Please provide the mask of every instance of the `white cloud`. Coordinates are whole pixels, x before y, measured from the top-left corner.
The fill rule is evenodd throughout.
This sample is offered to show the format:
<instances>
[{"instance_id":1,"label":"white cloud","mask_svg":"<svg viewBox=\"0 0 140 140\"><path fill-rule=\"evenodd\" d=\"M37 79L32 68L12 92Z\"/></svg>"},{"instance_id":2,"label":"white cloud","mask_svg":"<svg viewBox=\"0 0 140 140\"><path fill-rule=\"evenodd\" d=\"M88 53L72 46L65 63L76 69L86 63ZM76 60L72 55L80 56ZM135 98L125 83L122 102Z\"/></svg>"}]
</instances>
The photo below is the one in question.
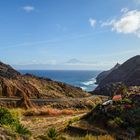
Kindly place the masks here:
<instances>
[{"instance_id":1,"label":"white cloud","mask_svg":"<svg viewBox=\"0 0 140 140\"><path fill-rule=\"evenodd\" d=\"M111 19L113 20L107 20L106 22L102 22L101 26L103 27L106 26L111 26L115 23L115 19Z\"/></svg>"},{"instance_id":2,"label":"white cloud","mask_svg":"<svg viewBox=\"0 0 140 140\"><path fill-rule=\"evenodd\" d=\"M119 19L113 19L109 21L107 21L101 24L103 25L100 26L111 26L113 31L115 31L119 33L130 34L134 34L138 36L139 38L140 36L140 11L136 10L131 10L133 11L128 11L124 13L123 14Z\"/></svg>"},{"instance_id":3,"label":"white cloud","mask_svg":"<svg viewBox=\"0 0 140 140\"><path fill-rule=\"evenodd\" d=\"M96 20L92 18L91 19L90 17L89 22L91 26L91 27L95 27L96 23Z\"/></svg>"},{"instance_id":4,"label":"white cloud","mask_svg":"<svg viewBox=\"0 0 140 140\"><path fill-rule=\"evenodd\" d=\"M28 5L26 6L25 7L24 5L23 10L27 12L31 12L35 10L35 7L33 6Z\"/></svg>"},{"instance_id":5,"label":"white cloud","mask_svg":"<svg viewBox=\"0 0 140 140\"><path fill-rule=\"evenodd\" d=\"M129 11L129 9L127 8L122 8L121 11L123 13L125 13Z\"/></svg>"}]
</instances>

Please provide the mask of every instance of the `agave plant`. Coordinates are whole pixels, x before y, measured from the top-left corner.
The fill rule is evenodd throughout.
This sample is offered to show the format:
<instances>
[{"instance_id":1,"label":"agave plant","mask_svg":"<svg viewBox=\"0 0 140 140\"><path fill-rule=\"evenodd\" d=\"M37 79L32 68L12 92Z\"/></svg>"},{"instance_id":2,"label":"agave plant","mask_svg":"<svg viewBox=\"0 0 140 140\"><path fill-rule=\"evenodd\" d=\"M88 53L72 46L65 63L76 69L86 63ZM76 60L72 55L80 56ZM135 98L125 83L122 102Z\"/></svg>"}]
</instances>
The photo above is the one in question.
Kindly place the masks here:
<instances>
[{"instance_id":1,"label":"agave plant","mask_svg":"<svg viewBox=\"0 0 140 140\"><path fill-rule=\"evenodd\" d=\"M15 131L19 134L26 136L31 136L31 132L25 127L21 124L15 124L15 128L16 130Z\"/></svg>"},{"instance_id":2,"label":"agave plant","mask_svg":"<svg viewBox=\"0 0 140 140\"><path fill-rule=\"evenodd\" d=\"M55 128L50 128L48 131L47 135L48 137L49 138L53 140L55 140L59 135L59 134L56 130Z\"/></svg>"}]
</instances>

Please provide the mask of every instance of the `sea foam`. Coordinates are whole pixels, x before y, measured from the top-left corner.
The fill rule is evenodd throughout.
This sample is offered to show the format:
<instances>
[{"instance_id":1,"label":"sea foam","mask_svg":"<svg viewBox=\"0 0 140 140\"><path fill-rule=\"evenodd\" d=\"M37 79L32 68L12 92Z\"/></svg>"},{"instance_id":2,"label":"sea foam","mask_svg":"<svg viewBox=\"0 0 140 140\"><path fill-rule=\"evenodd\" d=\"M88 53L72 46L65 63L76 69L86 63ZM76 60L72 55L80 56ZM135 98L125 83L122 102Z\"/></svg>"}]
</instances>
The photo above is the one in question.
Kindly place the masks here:
<instances>
[{"instance_id":1,"label":"sea foam","mask_svg":"<svg viewBox=\"0 0 140 140\"><path fill-rule=\"evenodd\" d=\"M96 80L97 79L93 78L88 81L84 82L81 83L86 86L87 86L95 84Z\"/></svg>"}]
</instances>

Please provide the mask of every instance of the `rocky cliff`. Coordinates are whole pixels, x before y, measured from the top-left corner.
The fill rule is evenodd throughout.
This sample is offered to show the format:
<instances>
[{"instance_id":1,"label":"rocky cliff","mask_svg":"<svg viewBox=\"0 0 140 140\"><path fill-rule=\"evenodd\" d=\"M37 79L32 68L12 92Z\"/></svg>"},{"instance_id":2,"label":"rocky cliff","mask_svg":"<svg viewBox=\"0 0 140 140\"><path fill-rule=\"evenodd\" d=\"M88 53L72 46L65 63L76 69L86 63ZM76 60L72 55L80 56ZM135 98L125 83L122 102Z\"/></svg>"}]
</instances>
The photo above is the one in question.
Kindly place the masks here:
<instances>
[{"instance_id":1,"label":"rocky cliff","mask_svg":"<svg viewBox=\"0 0 140 140\"><path fill-rule=\"evenodd\" d=\"M96 84L100 84L100 82L108 76L113 70L117 69L120 65L118 62L112 69L105 71L101 72L96 78Z\"/></svg>"},{"instance_id":2,"label":"rocky cliff","mask_svg":"<svg viewBox=\"0 0 140 140\"><path fill-rule=\"evenodd\" d=\"M138 55L136 56L131 58L118 67L112 70L105 75L104 78L100 78L98 87L97 87L95 91L100 91L97 93L105 94L101 92L104 90L105 92L105 89L110 89L108 88L113 87L110 85L116 85L121 83L129 87L132 86L140 86L140 55Z\"/></svg>"}]
</instances>

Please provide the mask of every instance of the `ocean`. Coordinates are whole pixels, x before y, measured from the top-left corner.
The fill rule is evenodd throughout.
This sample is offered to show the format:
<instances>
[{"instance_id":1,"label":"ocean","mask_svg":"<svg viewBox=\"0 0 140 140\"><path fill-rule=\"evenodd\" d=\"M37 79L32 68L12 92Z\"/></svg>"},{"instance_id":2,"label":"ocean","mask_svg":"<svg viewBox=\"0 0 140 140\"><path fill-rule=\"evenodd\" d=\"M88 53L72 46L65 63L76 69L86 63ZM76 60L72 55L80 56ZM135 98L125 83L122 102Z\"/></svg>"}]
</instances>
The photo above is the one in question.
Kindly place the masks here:
<instances>
[{"instance_id":1,"label":"ocean","mask_svg":"<svg viewBox=\"0 0 140 140\"><path fill-rule=\"evenodd\" d=\"M51 79L57 81L63 82L77 87L81 87L83 90L87 91L91 91L97 87L96 83L95 85L96 80L96 76L102 71L83 71L75 70L77 71L73 70L21 70L19 71L23 74L28 73L33 74L37 76L50 78Z\"/></svg>"}]
</instances>

